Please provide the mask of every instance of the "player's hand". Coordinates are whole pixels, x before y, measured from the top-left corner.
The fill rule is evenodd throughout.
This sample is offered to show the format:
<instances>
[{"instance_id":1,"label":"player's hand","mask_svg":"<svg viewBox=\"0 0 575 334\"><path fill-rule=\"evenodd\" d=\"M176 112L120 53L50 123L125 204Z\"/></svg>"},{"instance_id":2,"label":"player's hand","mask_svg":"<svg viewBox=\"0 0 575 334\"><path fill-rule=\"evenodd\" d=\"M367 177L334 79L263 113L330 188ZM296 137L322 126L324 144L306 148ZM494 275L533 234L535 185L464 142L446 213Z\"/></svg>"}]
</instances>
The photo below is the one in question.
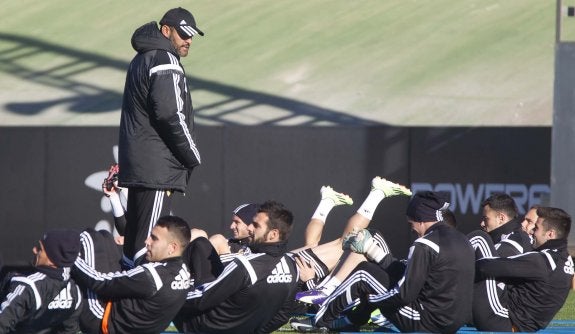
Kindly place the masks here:
<instances>
[{"instance_id":1,"label":"player's hand","mask_svg":"<svg viewBox=\"0 0 575 334\"><path fill-rule=\"evenodd\" d=\"M311 265L306 261L299 256L295 255L297 256L294 256L296 264L299 269L300 275L300 280L304 282L306 282L311 279L315 278L315 271Z\"/></svg>"},{"instance_id":2,"label":"player's hand","mask_svg":"<svg viewBox=\"0 0 575 334\"><path fill-rule=\"evenodd\" d=\"M374 243L373 238L370 233L367 229L355 230L355 229L347 234L344 238L342 245L342 250L350 250L356 253L365 254L370 246Z\"/></svg>"}]
</instances>

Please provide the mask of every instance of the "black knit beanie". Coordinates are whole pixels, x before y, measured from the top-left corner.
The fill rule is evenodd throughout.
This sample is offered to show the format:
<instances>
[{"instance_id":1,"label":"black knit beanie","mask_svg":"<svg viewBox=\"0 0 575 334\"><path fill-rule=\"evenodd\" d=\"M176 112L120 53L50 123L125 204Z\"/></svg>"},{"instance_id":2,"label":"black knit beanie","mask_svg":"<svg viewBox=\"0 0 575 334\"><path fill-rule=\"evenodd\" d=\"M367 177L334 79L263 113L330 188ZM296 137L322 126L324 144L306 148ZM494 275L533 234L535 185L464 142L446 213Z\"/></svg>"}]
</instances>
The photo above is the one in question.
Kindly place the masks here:
<instances>
[{"instance_id":1,"label":"black knit beanie","mask_svg":"<svg viewBox=\"0 0 575 334\"><path fill-rule=\"evenodd\" d=\"M58 267L71 267L74 263L80 252L80 236L79 232L69 229L54 229L45 233L42 239L42 243L45 251L49 259Z\"/></svg>"},{"instance_id":2,"label":"black knit beanie","mask_svg":"<svg viewBox=\"0 0 575 334\"><path fill-rule=\"evenodd\" d=\"M251 224L253 220L253 218L257 213L260 206L261 205L252 203L250 204L243 204L234 209L233 214L237 216L247 225Z\"/></svg>"},{"instance_id":3,"label":"black knit beanie","mask_svg":"<svg viewBox=\"0 0 575 334\"><path fill-rule=\"evenodd\" d=\"M428 191L423 191L415 194L408 205L406 214L409 219L418 222L443 221L442 211L448 208L450 204L442 195L436 192Z\"/></svg>"}]
</instances>

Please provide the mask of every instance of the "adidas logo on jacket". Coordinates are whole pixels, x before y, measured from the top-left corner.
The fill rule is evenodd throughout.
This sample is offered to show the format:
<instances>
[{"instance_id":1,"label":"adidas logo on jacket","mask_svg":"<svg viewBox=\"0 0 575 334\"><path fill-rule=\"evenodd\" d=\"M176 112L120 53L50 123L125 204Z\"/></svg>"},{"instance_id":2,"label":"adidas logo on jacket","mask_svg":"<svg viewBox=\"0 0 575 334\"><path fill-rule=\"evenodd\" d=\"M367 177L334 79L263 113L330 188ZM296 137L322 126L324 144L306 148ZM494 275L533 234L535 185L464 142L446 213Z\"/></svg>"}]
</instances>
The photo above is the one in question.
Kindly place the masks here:
<instances>
[{"instance_id":1,"label":"adidas logo on jacket","mask_svg":"<svg viewBox=\"0 0 575 334\"><path fill-rule=\"evenodd\" d=\"M272 271L272 272L267 278L267 283L291 283L293 279L292 275L290 272L289 266L287 265L285 257L282 257L281 260Z\"/></svg>"}]
</instances>

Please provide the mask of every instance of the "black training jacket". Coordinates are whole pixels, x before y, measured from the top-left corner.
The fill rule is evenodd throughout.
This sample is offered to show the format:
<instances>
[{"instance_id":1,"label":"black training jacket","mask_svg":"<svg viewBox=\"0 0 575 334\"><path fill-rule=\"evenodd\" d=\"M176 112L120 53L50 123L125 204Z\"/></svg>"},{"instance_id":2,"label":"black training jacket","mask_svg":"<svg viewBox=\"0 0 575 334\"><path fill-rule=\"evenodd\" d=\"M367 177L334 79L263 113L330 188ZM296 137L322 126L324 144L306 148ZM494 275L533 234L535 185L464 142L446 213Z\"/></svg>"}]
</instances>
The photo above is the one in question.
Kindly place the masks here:
<instances>
[{"instance_id":1,"label":"black training jacket","mask_svg":"<svg viewBox=\"0 0 575 334\"><path fill-rule=\"evenodd\" d=\"M512 324L516 326L520 332L533 332L545 328L563 305L569 293L574 270L573 261L567 250L567 241L562 239L548 241L534 251L507 258L488 258L478 260L476 268L481 278L492 277L507 284L504 293L504 299L508 300L508 313Z\"/></svg>"},{"instance_id":2,"label":"black training jacket","mask_svg":"<svg viewBox=\"0 0 575 334\"><path fill-rule=\"evenodd\" d=\"M404 276L397 285L384 294L370 296L368 300L384 310L397 310L406 316L421 320L421 326L428 331L446 333L456 332L465 322L471 311L474 276L474 251L467 237L455 229L442 222L438 222L429 228L424 236L416 239L410 250Z\"/></svg>"},{"instance_id":3,"label":"black training jacket","mask_svg":"<svg viewBox=\"0 0 575 334\"><path fill-rule=\"evenodd\" d=\"M52 329L50 333L69 334L76 334L79 330L78 320L81 310L82 297L78 286L69 277L69 268L59 268L37 267L38 271L27 276L15 276L11 278L10 285L4 300L0 301L0 333L35 333L47 329Z\"/></svg>"},{"instance_id":4,"label":"black training jacket","mask_svg":"<svg viewBox=\"0 0 575 334\"><path fill-rule=\"evenodd\" d=\"M185 301L187 293L190 287L190 273L180 257L175 257L159 262L146 263L128 271L109 273L101 273L96 271L80 258L76 260L72 273L79 285L84 286L94 291L100 297L107 299L113 303L108 323L109 334L132 333L144 334L149 333L161 333L166 329Z\"/></svg>"},{"instance_id":5,"label":"black training jacket","mask_svg":"<svg viewBox=\"0 0 575 334\"><path fill-rule=\"evenodd\" d=\"M514 218L514 219L489 232L499 256L502 257L507 257L524 253L533 250L530 237L526 232L522 230L520 218Z\"/></svg>"},{"instance_id":6,"label":"black training jacket","mask_svg":"<svg viewBox=\"0 0 575 334\"><path fill-rule=\"evenodd\" d=\"M229 263L215 281L198 286L195 290L189 292L186 303L182 311L184 322L183 326L186 333L268 333L272 332L287 322L291 313L298 282L298 273L294 261L285 254L285 243L265 245L252 251L265 253L255 253L237 257L233 262Z\"/></svg>"},{"instance_id":7,"label":"black training jacket","mask_svg":"<svg viewBox=\"0 0 575 334\"><path fill-rule=\"evenodd\" d=\"M123 187L135 187L185 191L189 176L193 168L200 164L200 156L194 137L193 110L191 96L186 80L185 72L177 54L170 41L162 35L155 21L136 29L132 37L132 46L138 53L130 63L126 78L123 101L119 137L119 185Z\"/></svg>"}]
</instances>

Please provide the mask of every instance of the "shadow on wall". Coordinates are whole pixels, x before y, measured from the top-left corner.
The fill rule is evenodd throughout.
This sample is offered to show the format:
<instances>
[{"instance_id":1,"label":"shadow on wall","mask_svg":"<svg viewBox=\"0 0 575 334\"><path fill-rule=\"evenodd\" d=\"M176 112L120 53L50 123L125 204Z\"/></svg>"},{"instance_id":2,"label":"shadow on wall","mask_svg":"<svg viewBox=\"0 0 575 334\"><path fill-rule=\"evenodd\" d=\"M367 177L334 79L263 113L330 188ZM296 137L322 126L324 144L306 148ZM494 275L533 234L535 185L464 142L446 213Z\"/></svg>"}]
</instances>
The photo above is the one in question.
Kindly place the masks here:
<instances>
[{"instance_id":1,"label":"shadow on wall","mask_svg":"<svg viewBox=\"0 0 575 334\"><path fill-rule=\"evenodd\" d=\"M66 97L43 101L25 102L7 102L4 106L5 110L14 114L34 116L53 106L61 105L69 111L77 113L102 113L116 111L121 108L122 92L103 87L90 80L94 71L119 71L123 74L128 66L127 62L45 42L40 40L11 34L0 33L0 71L6 75L62 90L69 94ZM282 112L264 116L265 120L258 124L271 126L289 123L297 118L297 126L309 126L328 123L332 125L382 125L379 123L351 116L335 110L319 107L315 105L279 96L261 93L194 77L187 76L194 91L206 91L220 97L218 101L196 108L196 121L201 123L225 125L241 125L227 117L232 113L239 113L254 108L268 107ZM46 68L39 68L40 61L35 62L33 58L46 59L49 55L51 60L58 59Z\"/></svg>"}]
</instances>

